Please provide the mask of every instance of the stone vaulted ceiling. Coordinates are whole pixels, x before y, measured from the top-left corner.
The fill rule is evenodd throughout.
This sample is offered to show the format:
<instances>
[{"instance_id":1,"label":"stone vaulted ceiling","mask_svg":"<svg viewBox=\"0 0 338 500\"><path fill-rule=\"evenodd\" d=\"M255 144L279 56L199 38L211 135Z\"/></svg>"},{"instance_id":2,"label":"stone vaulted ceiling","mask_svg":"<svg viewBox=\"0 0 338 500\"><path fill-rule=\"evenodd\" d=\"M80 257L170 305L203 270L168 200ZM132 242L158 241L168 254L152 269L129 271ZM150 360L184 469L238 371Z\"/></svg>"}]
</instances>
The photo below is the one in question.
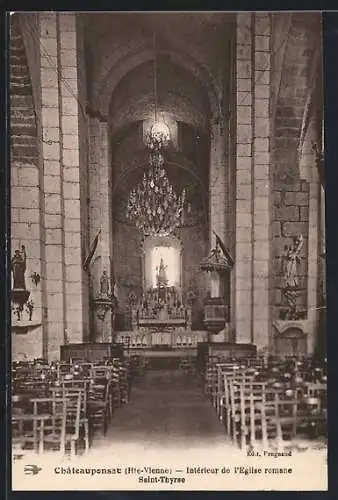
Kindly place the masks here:
<instances>
[{"instance_id":1,"label":"stone vaulted ceiling","mask_svg":"<svg viewBox=\"0 0 338 500\"><path fill-rule=\"evenodd\" d=\"M181 86L186 81L185 90L180 92L182 108L188 109L182 98L182 94L191 95L185 91L190 88L194 94L197 87L203 88L204 95L202 102L208 100L212 113L217 113L223 96L223 78L226 67L229 62L227 56L227 37L230 37L232 24L234 19L232 15L222 13L216 14L175 14L169 13L161 14L141 13L135 14L122 13L118 14L84 14L86 38L86 49L88 54L89 78L91 106L107 117L110 103L116 89L123 78L128 82L128 74L134 72L134 81L140 66L146 67L154 58L153 34L155 25L156 35L156 50L164 62L165 55L172 68L171 77L167 78L167 84L177 88L177 81L185 72L185 77L181 79ZM174 98L170 105L168 92L167 106L173 106ZM192 121L188 116L187 121Z\"/></svg>"}]
</instances>

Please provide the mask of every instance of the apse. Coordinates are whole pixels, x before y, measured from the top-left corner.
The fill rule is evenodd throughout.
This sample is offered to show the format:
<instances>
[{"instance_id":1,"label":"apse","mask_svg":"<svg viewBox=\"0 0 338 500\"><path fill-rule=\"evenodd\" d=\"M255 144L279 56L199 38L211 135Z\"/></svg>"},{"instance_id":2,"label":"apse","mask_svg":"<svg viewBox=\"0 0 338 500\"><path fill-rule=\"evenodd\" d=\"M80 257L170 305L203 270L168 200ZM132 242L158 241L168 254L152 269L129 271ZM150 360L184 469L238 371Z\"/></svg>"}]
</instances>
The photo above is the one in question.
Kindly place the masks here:
<instances>
[{"instance_id":1,"label":"apse","mask_svg":"<svg viewBox=\"0 0 338 500\"><path fill-rule=\"evenodd\" d=\"M127 216L128 198L132 189L137 187L148 167L148 153L143 141L143 125L141 121L127 127L113 138L111 143L113 178L113 245L115 273L119 290L119 328L128 328L128 300L131 290L139 297L156 283L156 269L159 265L158 258L162 256L167 272L168 286L178 286L183 297L192 287L197 298L194 318L201 317L206 284L205 273L201 272L199 266L201 260L208 251L209 240L208 229L208 141L203 133L186 124L177 123L177 148L170 148L166 151L164 164L168 178L176 193L180 193L185 189L190 209L184 219L184 223L171 234L161 238L145 237L130 221Z\"/></svg>"},{"instance_id":2,"label":"apse","mask_svg":"<svg viewBox=\"0 0 338 500\"><path fill-rule=\"evenodd\" d=\"M109 121L112 176L113 246L115 272L119 294L119 314L122 318L120 327L127 328L129 300L131 294L141 300L145 293L156 286L161 259L165 270L167 286L176 287L181 301L189 291L197 297L193 317L201 317L207 277L199 269L200 261L208 251L209 237L208 195L210 142L209 135L210 106L207 93L200 81L185 68L177 63L161 46L149 60L130 70L120 81L113 92L109 108ZM156 147L152 151L147 137L155 124L168 133L166 144L156 157ZM168 220L169 214L171 218L163 231L163 219ZM155 228L160 221L162 230ZM153 227L147 226L151 218ZM159 163L154 167L155 156ZM168 244L166 238L173 239Z\"/></svg>"}]
</instances>

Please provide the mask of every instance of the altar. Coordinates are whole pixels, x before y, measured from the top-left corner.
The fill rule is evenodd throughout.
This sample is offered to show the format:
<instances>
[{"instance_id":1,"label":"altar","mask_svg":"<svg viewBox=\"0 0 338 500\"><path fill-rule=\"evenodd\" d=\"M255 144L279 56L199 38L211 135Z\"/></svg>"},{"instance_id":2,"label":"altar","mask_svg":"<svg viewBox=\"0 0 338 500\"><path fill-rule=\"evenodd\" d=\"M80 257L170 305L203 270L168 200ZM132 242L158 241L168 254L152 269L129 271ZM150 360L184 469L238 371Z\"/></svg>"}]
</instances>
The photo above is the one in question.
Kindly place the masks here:
<instances>
[{"instance_id":1,"label":"altar","mask_svg":"<svg viewBox=\"0 0 338 500\"><path fill-rule=\"evenodd\" d=\"M188 305L184 303L180 287L172 285L168 287L168 281L166 273L166 266L162 257L161 257L159 265L156 269L156 285L148 287L143 293L141 299L134 298L131 304L131 310L132 330L147 338L147 344L151 343L153 345L158 343L172 345L172 335L182 333L191 330L191 309ZM161 334L160 338L158 334ZM152 340L150 341L150 335Z\"/></svg>"},{"instance_id":2,"label":"altar","mask_svg":"<svg viewBox=\"0 0 338 500\"><path fill-rule=\"evenodd\" d=\"M144 351L148 349L177 351L185 348L195 350L199 342L206 341L208 332L192 330L192 306L187 297L183 295L180 279L169 280L167 274L167 266L162 255L160 254L151 279L146 280L141 296L131 295L130 300L131 327L126 331L117 331L115 337L117 342L121 342L133 349L140 349Z\"/></svg>"}]
</instances>

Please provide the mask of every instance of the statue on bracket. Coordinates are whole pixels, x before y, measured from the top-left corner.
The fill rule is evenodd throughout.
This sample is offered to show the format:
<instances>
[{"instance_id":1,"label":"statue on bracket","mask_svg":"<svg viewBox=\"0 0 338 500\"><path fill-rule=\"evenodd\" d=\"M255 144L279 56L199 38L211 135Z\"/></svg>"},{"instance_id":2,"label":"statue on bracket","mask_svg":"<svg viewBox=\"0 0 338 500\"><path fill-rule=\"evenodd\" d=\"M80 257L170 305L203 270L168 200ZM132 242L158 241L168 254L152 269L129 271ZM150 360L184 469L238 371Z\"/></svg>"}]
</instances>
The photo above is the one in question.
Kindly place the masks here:
<instances>
[{"instance_id":1,"label":"statue on bracket","mask_svg":"<svg viewBox=\"0 0 338 500\"><path fill-rule=\"evenodd\" d=\"M110 280L109 278L106 270L105 269L102 273L100 280L100 296L103 297L110 297Z\"/></svg>"},{"instance_id":2,"label":"statue on bracket","mask_svg":"<svg viewBox=\"0 0 338 500\"><path fill-rule=\"evenodd\" d=\"M12 305L12 309L14 313L14 318L18 322L20 322L22 318L22 314L24 310L24 306L27 302L30 295L30 291L26 290L25 276L26 268L26 259L27 261L26 249L23 244L20 251L19 249L15 250L14 255L11 260L11 268L13 280L13 285L11 295ZM31 313L28 309L27 311L30 319L31 320L33 309Z\"/></svg>"},{"instance_id":3,"label":"statue on bracket","mask_svg":"<svg viewBox=\"0 0 338 500\"><path fill-rule=\"evenodd\" d=\"M26 250L24 245L22 245L21 250L16 249L13 257L11 261L11 266L13 277L13 290L26 290L25 280L26 264Z\"/></svg>"},{"instance_id":4,"label":"statue on bracket","mask_svg":"<svg viewBox=\"0 0 338 500\"><path fill-rule=\"evenodd\" d=\"M304 240L302 234L293 237L293 244L285 247L285 254L282 259L282 275L283 277L282 292L288 309L282 312L283 319L295 320L299 319L297 309L297 299L300 295L299 276L299 271L298 271L301 260L300 254L304 244Z\"/></svg>"},{"instance_id":5,"label":"statue on bracket","mask_svg":"<svg viewBox=\"0 0 338 500\"><path fill-rule=\"evenodd\" d=\"M303 237L301 234L293 238L293 244L290 246L285 248L286 252L286 256L284 258L283 266L284 288L297 288L299 284L298 275L298 267L300 263L300 253L303 246Z\"/></svg>"},{"instance_id":6,"label":"statue on bracket","mask_svg":"<svg viewBox=\"0 0 338 500\"><path fill-rule=\"evenodd\" d=\"M96 297L93 301L93 305L96 310L97 317L101 320L104 320L106 314L109 310L114 311L117 305L116 298L113 293L113 285L114 281L109 277L107 270L103 270L100 280L100 286L99 291Z\"/></svg>"}]
</instances>

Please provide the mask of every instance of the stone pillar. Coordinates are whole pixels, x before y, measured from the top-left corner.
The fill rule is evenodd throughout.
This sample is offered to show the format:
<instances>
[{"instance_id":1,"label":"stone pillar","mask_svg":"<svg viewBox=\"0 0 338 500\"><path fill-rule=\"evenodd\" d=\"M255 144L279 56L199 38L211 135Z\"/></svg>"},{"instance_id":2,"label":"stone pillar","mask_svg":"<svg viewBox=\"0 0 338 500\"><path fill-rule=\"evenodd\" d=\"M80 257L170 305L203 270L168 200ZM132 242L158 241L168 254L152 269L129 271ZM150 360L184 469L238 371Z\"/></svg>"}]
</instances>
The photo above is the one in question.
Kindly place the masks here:
<instances>
[{"instance_id":1,"label":"stone pillar","mask_svg":"<svg viewBox=\"0 0 338 500\"><path fill-rule=\"evenodd\" d=\"M253 111L252 78L253 73L252 60L252 13L239 13L237 17L236 71L237 95L237 154L236 177L236 233L234 278L235 284L235 301L236 341L240 343L248 343L252 341L252 300L253 286L252 282L253 266L252 244L253 238L252 216L253 210L253 161L252 154L253 132Z\"/></svg>"},{"instance_id":2,"label":"stone pillar","mask_svg":"<svg viewBox=\"0 0 338 500\"><path fill-rule=\"evenodd\" d=\"M210 249L215 248L216 242L214 230L224 242L225 238L225 224L226 202L226 180L225 161L226 163L225 150L224 131L222 117L218 116L213 118L211 125L210 165L209 178L210 219L209 228L210 226ZM210 289L211 297L220 297L220 282L218 273L211 273L210 280Z\"/></svg>"},{"instance_id":3,"label":"stone pillar","mask_svg":"<svg viewBox=\"0 0 338 500\"><path fill-rule=\"evenodd\" d=\"M111 285L111 293L113 292L112 287L113 272L112 237L112 170L109 158L109 143L108 124L105 122L100 122L100 165L99 172L101 212L101 232L100 243L101 265L101 275L105 270L109 277ZM102 322L102 341L107 342L112 342L113 311L108 310Z\"/></svg>"},{"instance_id":4,"label":"stone pillar","mask_svg":"<svg viewBox=\"0 0 338 500\"><path fill-rule=\"evenodd\" d=\"M41 103L43 181L44 203L43 213L45 259L43 276L44 284L46 312L44 323L46 345L44 351L49 360L59 359L60 347L64 340L64 331L66 327L65 285L64 220L63 191L63 170L61 166L61 146L62 148L60 105L60 81L58 73L58 46L57 13L40 13Z\"/></svg>"},{"instance_id":5,"label":"stone pillar","mask_svg":"<svg viewBox=\"0 0 338 500\"><path fill-rule=\"evenodd\" d=\"M89 242L92 243L99 230L101 229L101 211L100 188L100 123L98 118L92 118L89 119L89 177L88 181L89 203ZM95 260L96 255L95 253L94 260Z\"/></svg>"},{"instance_id":6,"label":"stone pillar","mask_svg":"<svg viewBox=\"0 0 338 500\"><path fill-rule=\"evenodd\" d=\"M79 87L84 83L79 80L78 49L76 18L76 13L58 13L58 20L59 50L58 54L60 87L61 142L62 188L64 204L64 235L66 327L68 331L69 342L82 342L87 333L84 329L87 322L86 318L87 312L86 302L84 298L88 292L87 288L86 277L82 268L84 252L82 234L86 229L83 225L83 218L82 214L87 200L80 196L80 184L82 176L82 169L86 169L86 165L80 165L80 132L79 123L84 103L80 103L80 96Z\"/></svg>"},{"instance_id":7,"label":"stone pillar","mask_svg":"<svg viewBox=\"0 0 338 500\"><path fill-rule=\"evenodd\" d=\"M89 123L89 177L88 181L89 201L89 245L92 245L101 227L101 211L100 188L100 123L98 119L91 117ZM90 310L90 328L91 336L90 340L93 342L100 337L102 327L101 322L97 316L97 311L94 306L94 300L100 289L101 260L100 257L100 248L99 244L94 255L88 271L90 278L90 297L91 301Z\"/></svg>"},{"instance_id":8,"label":"stone pillar","mask_svg":"<svg viewBox=\"0 0 338 500\"><path fill-rule=\"evenodd\" d=\"M269 346L272 329L272 320L269 295L270 283L271 225L272 203L271 162L271 150L270 146L271 126L269 114L271 98L271 53L270 49L271 25L270 14L262 13L253 13L254 23L254 39L253 104L253 125L254 129L252 154L253 160L253 277L252 285L253 293L253 341L258 349Z\"/></svg>"},{"instance_id":9,"label":"stone pillar","mask_svg":"<svg viewBox=\"0 0 338 500\"><path fill-rule=\"evenodd\" d=\"M271 210L270 203L270 121L269 116L270 94L270 18L268 14L256 14L242 13L237 15L237 71L236 75L237 85L237 143L236 202L236 253L235 276L236 298L236 342L253 342L260 348L268 345L271 328L271 319L269 301L270 224Z\"/></svg>"},{"instance_id":10,"label":"stone pillar","mask_svg":"<svg viewBox=\"0 0 338 500\"><path fill-rule=\"evenodd\" d=\"M99 342L112 342L113 312L108 307L104 313L97 300L100 294L100 282L103 272L106 271L110 282L109 292L113 294L113 286L112 235L112 169L110 164L108 124L97 118L91 117L89 131L90 139L89 184L89 226L90 242L92 243L100 230L98 245L89 270L91 281L91 317L92 341Z\"/></svg>"}]
</instances>

